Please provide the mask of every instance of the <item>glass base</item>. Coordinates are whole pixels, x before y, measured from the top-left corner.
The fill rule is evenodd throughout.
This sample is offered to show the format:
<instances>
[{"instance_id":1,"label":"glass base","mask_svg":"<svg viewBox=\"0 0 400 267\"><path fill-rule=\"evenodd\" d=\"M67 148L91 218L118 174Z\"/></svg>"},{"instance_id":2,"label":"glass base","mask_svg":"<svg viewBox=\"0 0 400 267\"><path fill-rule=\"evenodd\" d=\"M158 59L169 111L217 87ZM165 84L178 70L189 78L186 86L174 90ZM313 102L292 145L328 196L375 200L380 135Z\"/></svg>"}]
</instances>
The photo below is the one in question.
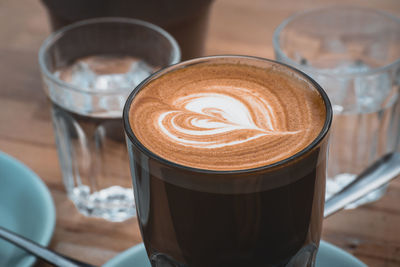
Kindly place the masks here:
<instances>
[{"instance_id":1,"label":"glass base","mask_svg":"<svg viewBox=\"0 0 400 267\"><path fill-rule=\"evenodd\" d=\"M133 194L133 190L130 188L125 188L118 186L113 186L96 192L90 193L90 187L83 185L73 189L69 195L70 199L72 200L79 212L86 216L103 218L103 219L114 222L122 222L136 215L136 209Z\"/></svg>"},{"instance_id":2,"label":"glass base","mask_svg":"<svg viewBox=\"0 0 400 267\"><path fill-rule=\"evenodd\" d=\"M356 178L356 174L343 173L336 176L332 178L327 178L326 189L326 194L325 199L327 200L342 189ZM384 185L368 194L362 198L346 206L345 205L345 209L353 209L365 204L377 201L385 194L388 185Z\"/></svg>"}]
</instances>

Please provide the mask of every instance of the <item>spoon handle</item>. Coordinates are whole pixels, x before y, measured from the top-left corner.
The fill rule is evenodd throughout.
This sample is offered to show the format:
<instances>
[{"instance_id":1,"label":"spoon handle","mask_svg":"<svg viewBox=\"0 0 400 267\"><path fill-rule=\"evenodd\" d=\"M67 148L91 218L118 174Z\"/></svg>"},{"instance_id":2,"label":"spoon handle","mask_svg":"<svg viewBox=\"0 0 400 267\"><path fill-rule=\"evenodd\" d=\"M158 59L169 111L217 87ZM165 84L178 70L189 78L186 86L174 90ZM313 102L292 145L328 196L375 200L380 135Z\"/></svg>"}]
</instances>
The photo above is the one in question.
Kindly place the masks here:
<instances>
[{"instance_id":1,"label":"spoon handle","mask_svg":"<svg viewBox=\"0 0 400 267\"><path fill-rule=\"evenodd\" d=\"M385 155L359 175L357 176L355 180L325 202L324 218L325 218L344 208L347 205L357 200L376 189L377 189L390 181L400 175L400 152L394 152Z\"/></svg>"},{"instance_id":2,"label":"spoon handle","mask_svg":"<svg viewBox=\"0 0 400 267\"><path fill-rule=\"evenodd\" d=\"M0 226L0 237L14 244L24 250L42 259L47 262L56 266L65 267L95 267L95 266L66 257L50 250L23 237L4 228Z\"/></svg>"}]
</instances>

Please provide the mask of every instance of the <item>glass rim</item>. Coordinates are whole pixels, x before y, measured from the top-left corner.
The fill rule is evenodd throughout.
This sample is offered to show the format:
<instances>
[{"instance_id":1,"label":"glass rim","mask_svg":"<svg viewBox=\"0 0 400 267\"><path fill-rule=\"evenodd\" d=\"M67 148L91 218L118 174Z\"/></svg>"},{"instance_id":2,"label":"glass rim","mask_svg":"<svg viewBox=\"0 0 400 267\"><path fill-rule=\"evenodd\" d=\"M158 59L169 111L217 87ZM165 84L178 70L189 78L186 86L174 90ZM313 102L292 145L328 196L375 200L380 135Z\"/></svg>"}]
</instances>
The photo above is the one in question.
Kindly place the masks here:
<instances>
[{"instance_id":1,"label":"glass rim","mask_svg":"<svg viewBox=\"0 0 400 267\"><path fill-rule=\"evenodd\" d=\"M141 26L151 30L159 34L168 40L172 47L171 59L169 64L174 64L180 61L181 57L181 52L178 44L172 35L160 27L149 22L133 18L115 17L101 17L89 19L81 20L63 27L51 33L43 42L39 49L38 58L40 69L43 75L52 82L63 88L90 95L113 95L117 93L127 93L126 87L125 89L120 88L109 91L96 90L90 91L84 90L79 87L64 81L54 75L47 67L44 59L49 47L59 40L66 32L87 25L105 23L121 23Z\"/></svg>"},{"instance_id":2,"label":"glass rim","mask_svg":"<svg viewBox=\"0 0 400 267\"><path fill-rule=\"evenodd\" d=\"M273 45L275 52L287 62L295 68L302 69L310 73L332 77L336 77L336 74L331 74L329 69L323 70L316 68L299 64L291 58L287 56L288 55L282 51L280 44L280 39L281 33L285 28L288 24L302 17L312 14L316 14L320 11L325 10L353 9L376 13L392 20L400 25L400 18L388 12L382 10L352 5L332 5L332 6L312 8L307 10L298 12L292 15L285 19L282 23L278 25L273 34ZM377 73L385 72L394 67L400 64L400 56L399 58L387 64L374 68L364 71L353 73L340 73L340 76L344 78L348 78L366 76L373 75Z\"/></svg>"},{"instance_id":3,"label":"glass rim","mask_svg":"<svg viewBox=\"0 0 400 267\"><path fill-rule=\"evenodd\" d=\"M151 75L143 81L132 91L128 97L123 110L123 122L126 135L132 143L150 158L154 159L168 166L202 174L244 174L267 170L284 165L301 157L319 145L329 132L333 117L332 105L331 104L327 94L318 83L309 76L301 71L284 63L264 58L254 56L236 55L217 55L213 56L209 56L192 59L175 64L162 69ZM184 68L193 65L209 62L216 59L241 60L253 60L267 62L272 66L275 64L282 66L304 78L308 84L317 90L323 100L326 112L325 121L323 126L317 137L308 145L298 152L289 157L274 163L254 168L235 170L212 170L192 167L173 162L162 157L153 152L140 142L133 132L129 119L129 113L132 102L138 92L150 82L159 77L181 68Z\"/></svg>"}]
</instances>

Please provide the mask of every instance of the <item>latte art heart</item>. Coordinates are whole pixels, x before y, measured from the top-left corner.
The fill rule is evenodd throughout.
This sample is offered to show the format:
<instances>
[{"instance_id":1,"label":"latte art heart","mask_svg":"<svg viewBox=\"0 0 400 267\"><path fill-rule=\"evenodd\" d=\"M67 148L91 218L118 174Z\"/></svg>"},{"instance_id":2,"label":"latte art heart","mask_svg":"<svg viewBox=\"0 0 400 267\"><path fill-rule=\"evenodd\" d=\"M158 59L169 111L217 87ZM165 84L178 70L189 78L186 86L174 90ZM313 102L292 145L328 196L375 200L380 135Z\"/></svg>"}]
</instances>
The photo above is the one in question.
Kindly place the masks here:
<instances>
[{"instance_id":1,"label":"latte art heart","mask_svg":"<svg viewBox=\"0 0 400 267\"><path fill-rule=\"evenodd\" d=\"M228 91L238 96L243 95L243 99L220 93L198 93L176 99L173 104L178 109L174 111L166 111L160 114L158 118L158 127L162 133L174 142L187 146L202 148L220 148L226 146L232 146L256 139L263 136L273 135L278 136L290 134L296 134L300 131L280 131L277 126L276 116L273 112L273 109L266 100L258 98L249 91L243 88L226 88L215 86L215 88L209 88L219 91ZM256 113L265 115L263 117L253 118L254 109L258 109Z\"/></svg>"},{"instance_id":2,"label":"latte art heart","mask_svg":"<svg viewBox=\"0 0 400 267\"><path fill-rule=\"evenodd\" d=\"M237 64L217 64L211 65L205 64L177 70L153 80L138 92L131 105L129 117L132 130L136 138L151 152L172 162L190 167L213 170L238 170L254 168L274 163L298 153L313 141L321 131L325 118L325 107L320 95L303 81L286 76L279 72Z\"/></svg>"}]
</instances>

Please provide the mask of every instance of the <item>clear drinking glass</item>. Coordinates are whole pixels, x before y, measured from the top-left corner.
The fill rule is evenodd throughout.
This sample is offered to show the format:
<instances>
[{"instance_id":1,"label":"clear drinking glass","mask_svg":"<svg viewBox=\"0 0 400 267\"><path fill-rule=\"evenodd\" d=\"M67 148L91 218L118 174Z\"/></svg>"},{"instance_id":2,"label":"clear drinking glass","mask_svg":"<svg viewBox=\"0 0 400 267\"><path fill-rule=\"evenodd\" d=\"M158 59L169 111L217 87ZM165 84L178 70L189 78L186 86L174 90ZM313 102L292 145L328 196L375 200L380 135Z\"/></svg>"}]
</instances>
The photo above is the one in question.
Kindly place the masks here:
<instances>
[{"instance_id":1,"label":"clear drinking glass","mask_svg":"<svg viewBox=\"0 0 400 267\"><path fill-rule=\"evenodd\" d=\"M334 120L331 133L331 143L328 163L327 198L353 180L356 175L384 154L395 150L399 143L400 127L399 89L400 77L400 19L382 11L351 6L335 6L326 8L311 10L293 16L284 21L275 31L273 42L277 60L293 66L305 72L315 79L327 92L333 105L334 115ZM361 204L379 199L385 193L385 188L381 188L348 207L355 207Z\"/></svg>"},{"instance_id":2,"label":"clear drinking glass","mask_svg":"<svg viewBox=\"0 0 400 267\"><path fill-rule=\"evenodd\" d=\"M98 18L75 23L51 34L44 42L39 52L39 60L45 91L52 103L51 112L60 165L67 194L80 212L88 216L100 217L112 221L122 221L136 214L129 173L129 167L122 120L122 112L125 101L132 89L153 72L165 66L176 63L180 60L180 50L172 36L157 26L140 20L119 18Z\"/></svg>"}]
</instances>

